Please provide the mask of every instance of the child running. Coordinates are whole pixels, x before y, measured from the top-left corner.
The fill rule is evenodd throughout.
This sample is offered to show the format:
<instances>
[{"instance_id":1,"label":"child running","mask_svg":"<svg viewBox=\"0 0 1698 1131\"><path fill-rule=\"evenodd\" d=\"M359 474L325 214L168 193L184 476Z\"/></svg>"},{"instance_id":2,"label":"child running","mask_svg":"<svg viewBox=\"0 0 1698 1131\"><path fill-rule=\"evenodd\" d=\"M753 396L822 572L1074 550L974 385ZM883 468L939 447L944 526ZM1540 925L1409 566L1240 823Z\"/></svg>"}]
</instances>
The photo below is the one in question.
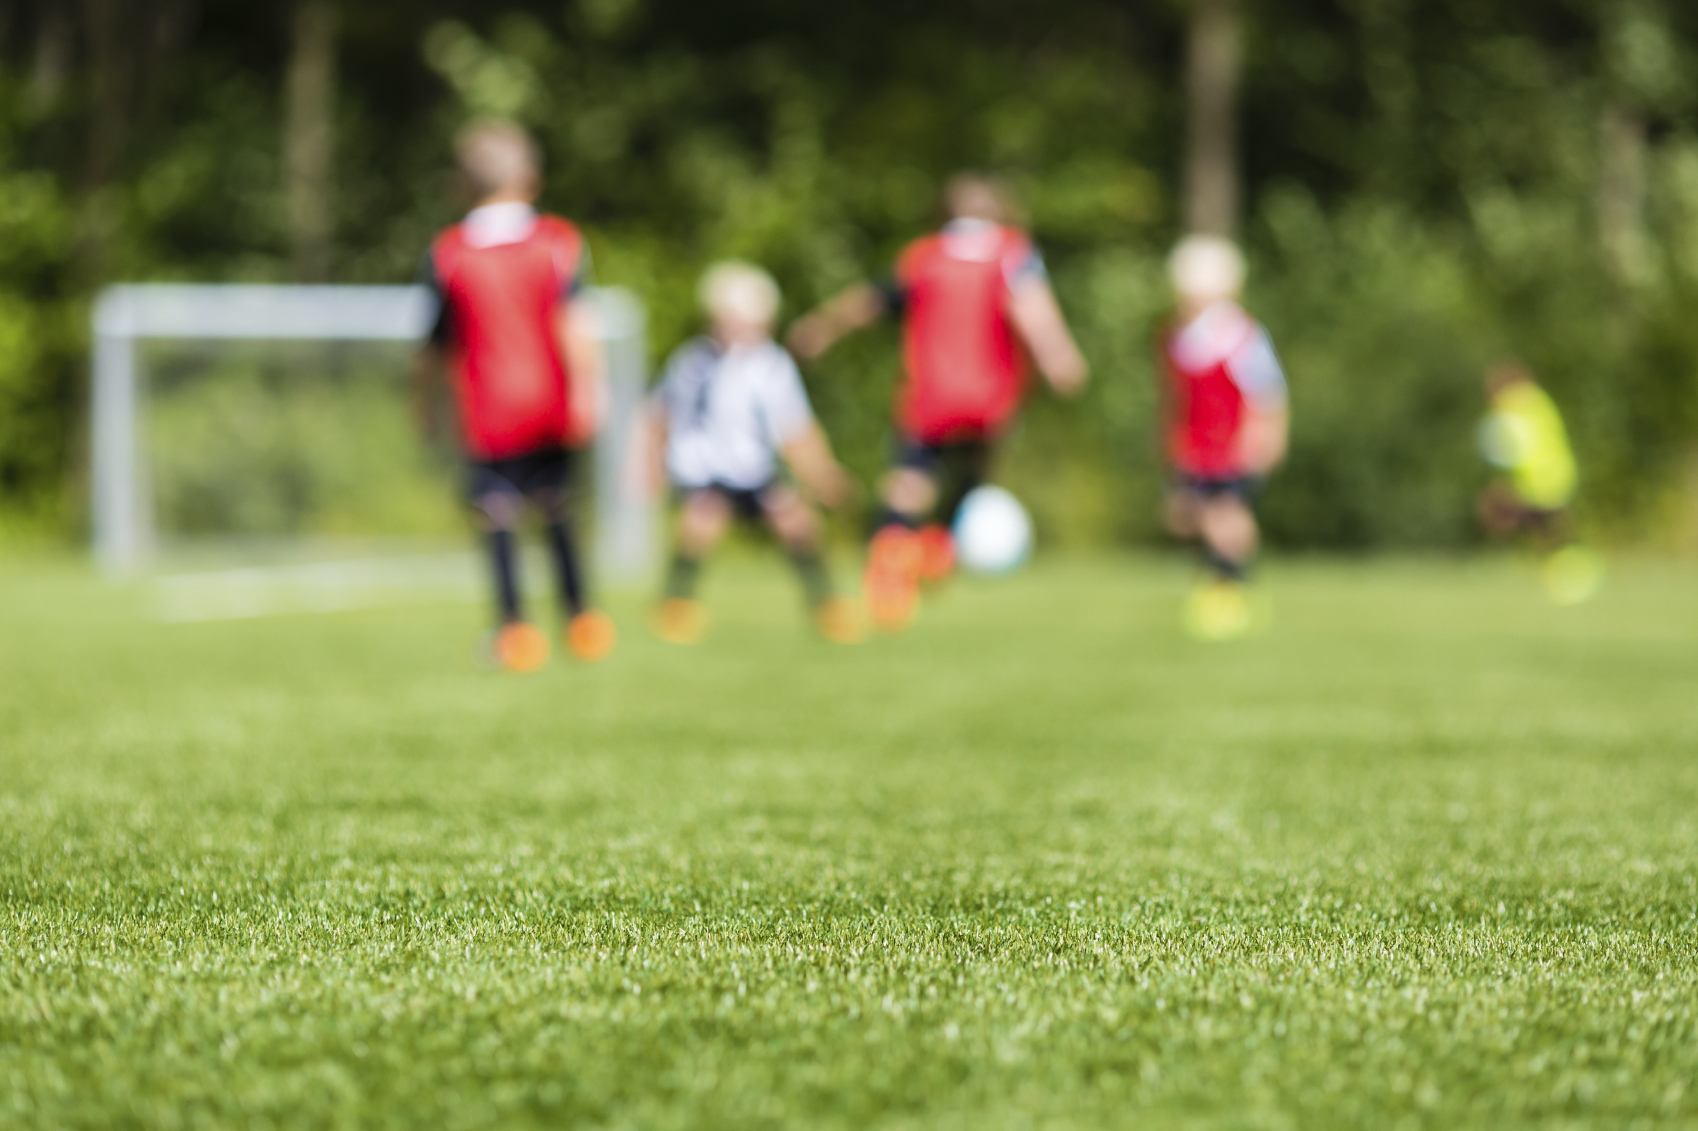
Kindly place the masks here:
<instances>
[{"instance_id":1,"label":"child running","mask_svg":"<svg viewBox=\"0 0 1698 1131\"><path fill-rule=\"evenodd\" d=\"M1602 563L1595 554L1574 541L1570 509L1578 484L1577 466L1559 409L1523 363L1502 361L1488 368L1485 380L1488 410L1480 431L1480 448L1488 462L1506 473L1488 484L1479 496L1478 511L1482 525L1494 537L1526 534L1536 549L1546 554L1544 578L1548 596L1558 604L1578 604L1594 595L1602 580Z\"/></svg>"},{"instance_id":2,"label":"child running","mask_svg":"<svg viewBox=\"0 0 1698 1131\"><path fill-rule=\"evenodd\" d=\"M681 501L674 554L653 625L661 639L680 644L697 642L706 630L706 615L695 594L702 561L720 540L733 517L764 522L784 545L799 574L816 628L829 641L851 644L862 637L854 607L834 594L821 548L822 533L818 517L798 489L780 478L780 460L817 501L834 509L853 499L853 483L834 458L829 442L815 420L794 360L770 335L780 304L779 288L767 272L746 262L723 262L711 268L700 281L699 296L711 329L675 350L651 399L652 448L662 462L655 478L669 480Z\"/></svg>"},{"instance_id":3,"label":"child running","mask_svg":"<svg viewBox=\"0 0 1698 1131\"><path fill-rule=\"evenodd\" d=\"M817 358L845 334L892 314L902 317L904 378L898 391L893 467L880 484L881 509L869 549L865 585L873 622L888 631L904 627L914 615L921 581L942 579L954 565L948 529L962 500L985 478L995 444L1010 426L1024 393L1028 354L1056 392L1068 396L1081 390L1089 373L1056 303L1042 259L1028 234L1012 225L1009 195L999 181L984 175L961 174L949 181L943 198L949 219L942 230L914 241L901 253L889 281L850 287L798 321L791 333L790 345L803 359Z\"/></svg>"},{"instance_id":4,"label":"child running","mask_svg":"<svg viewBox=\"0 0 1698 1131\"><path fill-rule=\"evenodd\" d=\"M1252 505L1267 475L1285 458L1289 418L1286 381L1267 332L1237 304L1246 270L1238 248L1223 238L1198 235L1181 241L1168 264L1178 307L1159 344L1164 375L1170 481L1166 502L1166 522L1174 536L1201 544L1208 576L1187 601L1185 620L1192 633L1208 640L1240 636L1251 627L1251 609L1244 587L1260 536Z\"/></svg>"},{"instance_id":5,"label":"child running","mask_svg":"<svg viewBox=\"0 0 1698 1131\"><path fill-rule=\"evenodd\" d=\"M532 139L513 123L491 120L472 124L457 137L457 163L477 203L462 221L438 234L421 268L422 281L436 294L439 312L418 370L420 414L426 431L435 431L433 388L445 353L468 467L467 492L486 538L500 621L489 648L494 663L511 671L531 671L543 665L550 651L547 637L523 616L515 535L528 503L544 517L566 622L565 645L580 660L600 660L614 647L615 629L606 615L590 608L570 521L572 450L589 442L598 424L602 394L602 359L582 293L589 280L589 251L578 229L560 217L538 214L533 206L540 189L540 160Z\"/></svg>"}]
</instances>

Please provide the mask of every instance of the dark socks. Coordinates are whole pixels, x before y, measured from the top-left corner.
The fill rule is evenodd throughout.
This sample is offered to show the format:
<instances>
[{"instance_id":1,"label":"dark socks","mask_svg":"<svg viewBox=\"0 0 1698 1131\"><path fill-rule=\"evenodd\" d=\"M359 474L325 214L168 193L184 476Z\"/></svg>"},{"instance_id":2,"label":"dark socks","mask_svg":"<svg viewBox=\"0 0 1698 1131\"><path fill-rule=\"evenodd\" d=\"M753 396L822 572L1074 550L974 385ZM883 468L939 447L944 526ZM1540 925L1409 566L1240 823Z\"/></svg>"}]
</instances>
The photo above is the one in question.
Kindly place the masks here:
<instances>
[{"instance_id":1,"label":"dark socks","mask_svg":"<svg viewBox=\"0 0 1698 1131\"><path fill-rule=\"evenodd\" d=\"M816 607L833 597L833 589L829 574L822 557L818 551L810 548L805 550L790 549L788 553L801 579L809 606Z\"/></svg>"},{"instance_id":2,"label":"dark socks","mask_svg":"<svg viewBox=\"0 0 1698 1131\"><path fill-rule=\"evenodd\" d=\"M548 537L555 565L556 577L562 603L570 618L584 612L585 604L583 573L574 539L566 521L562 520L548 524Z\"/></svg>"},{"instance_id":3,"label":"dark socks","mask_svg":"<svg viewBox=\"0 0 1698 1131\"><path fill-rule=\"evenodd\" d=\"M1205 546L1203 553L1206 567L1218 580L1241 583L1248 579L1248 563L1235 561Z\"/></svg>"},{"instance_id":4,"label":"dark socks","mask_svg":"<svg viewBox=\"0 0 1698 1131\"><path fill-rule=\"evenodd\" d=\"M510 530L490 530L487 538L496 586L499 609L503 624L523 619L519 593L514 535Z\"/></svg>"},{"instance_id":5,"label":"dark socks","mask_svg":"<svg viewBox=\"0 0 1698 1131\"><path fill-rule=\"evenodd\" d=\"M899 526L911 530L918 528L919 522L914 516L906 515L887 506L881 506L875 518L874 525L874 533L891 526Z\"/></svg>"},{"instance_id":6,"label":"dark socks","mask_svg":"<svg viewBox=\"0 0 1698 1131\"><path fill-rule=\"evenodd\" d=\"M674 554L669 566L664 591L665 596L669 599L693 599L701 567L701 559L686 556L681 550Z\"/></svg>"}]
</instances>

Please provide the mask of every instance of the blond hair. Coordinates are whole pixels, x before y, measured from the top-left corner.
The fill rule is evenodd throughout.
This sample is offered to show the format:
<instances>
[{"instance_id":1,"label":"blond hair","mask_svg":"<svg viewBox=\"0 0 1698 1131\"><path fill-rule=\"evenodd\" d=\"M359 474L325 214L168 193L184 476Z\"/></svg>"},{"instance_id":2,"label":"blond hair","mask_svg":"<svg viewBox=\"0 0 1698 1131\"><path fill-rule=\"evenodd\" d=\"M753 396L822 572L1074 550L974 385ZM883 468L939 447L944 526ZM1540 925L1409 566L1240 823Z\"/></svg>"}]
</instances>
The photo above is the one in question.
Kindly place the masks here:
<instances>
[{"instance_id":1,"label":"blond hair","mask_svg":"<svg viewBox=\"0 0 1698 1131\"><path fill-rule=\"evenodd\" d=\"M540 173L540 155L533 139L521 126L507 119L487 118L472 122L459 131L455 143L456 156L460 169L477 195L481 197L517 188L527 181L534 182Z\"/></svg>"},{"instance_id":2,"label":"blond hair","mask_svg":"<svg viewBox=\"0 0 1698 1131\"><path fill-rule=\"evenodd\" d=\"M1180 295L1192 298L1213 299L1234 298L1240 293L1246 276L1246 265L1241 252L1231 240L1219 236L1198 234L1186 237L1175 248L1168 260L1168 271L1175 289Z\"/></svg>"},{"instance_id":3,"label":"blond hair","mask_svg":"<svg viewBox=\"0 0 1698 1131\"><path fill-rule=\"evenodd\" d=\"M766 271L753 263L737 260L727 260L713 264L703 275L698 287L698 298L704 311L712 318L724 318L770 326L777 316L781 302L781 293L773 277Z\"/></svg>"}]
</instances>

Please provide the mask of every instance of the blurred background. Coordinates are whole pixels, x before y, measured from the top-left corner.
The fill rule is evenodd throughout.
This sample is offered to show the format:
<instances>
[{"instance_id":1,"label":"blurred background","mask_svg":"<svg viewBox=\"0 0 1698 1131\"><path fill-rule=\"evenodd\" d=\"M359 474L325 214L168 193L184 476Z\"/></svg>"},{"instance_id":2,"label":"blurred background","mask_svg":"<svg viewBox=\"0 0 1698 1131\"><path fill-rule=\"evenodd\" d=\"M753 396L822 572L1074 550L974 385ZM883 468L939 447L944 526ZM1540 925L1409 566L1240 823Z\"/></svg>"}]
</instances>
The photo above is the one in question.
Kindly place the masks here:
<instances>
[{"instance_id":1,"label":"blurred background","mask_svg":"<svg viewBox=\"0 0 1698 1131\"><path fill-rule=\"evenodd\" d=\"M790 317L845 282L884 270L898 246L934 223L940 179L962 166L1000 170L1018 189L1097 380L1079 404L1034 399L1000 476L1027 501L1050 545L1104 545L1157 539L1160 476L1150 338L1167 302L1161 260L1188 225L1236 230L1253 263L1247 305L1270 327L1294 386L1293 454L1264 503L1268 540L1286 548L1459 547L1478 541L1472 501L1487 472L1472 448L1483 367L1506 353L1524 357L1565 411L1582 468L1581 526L1604 543L1698 549L1698 87L1698 7L1673 0L953 0L812 5L756 0L579 0L539 3L372 0L14 0L0 8L0 542L80 542L87 528L87 375L91 297L115 280L408 282L433 231L458 217L448 139L469 114L510 114L536 131L548 158L545 204L586 226L601 281L633 288L648 305L657 356L695 330L694 280L708 260L732 254L768 264L785 287ZM405 358L300 345L291 350L160 348L148 363L159 402L149 420L160 521L176 531L330 532L366 521L419 533L454 528L453 501L399 472L385 480L339 466L337 451L419 462L399 395L314 394L289 373L363 390L362 368L399 377ZM882 461L896 348L892 331L855 338L808 375L819 413L851 467L869 478Z\"/></svg>"}]
</instances>

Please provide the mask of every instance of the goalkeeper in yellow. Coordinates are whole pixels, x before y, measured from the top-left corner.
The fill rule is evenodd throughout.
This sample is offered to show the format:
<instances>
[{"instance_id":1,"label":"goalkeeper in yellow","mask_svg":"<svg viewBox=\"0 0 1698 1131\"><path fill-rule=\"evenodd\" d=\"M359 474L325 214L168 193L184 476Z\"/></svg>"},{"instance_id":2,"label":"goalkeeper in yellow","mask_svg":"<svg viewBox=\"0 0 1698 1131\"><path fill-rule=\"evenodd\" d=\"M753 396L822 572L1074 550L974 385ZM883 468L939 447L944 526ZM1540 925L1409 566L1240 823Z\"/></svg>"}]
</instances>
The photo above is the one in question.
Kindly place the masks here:
<instances>
[{"instance_id":1,"label":"goalkeeper in yellow","mask_svg":"<svg viewBox=\"0 0 1698 1131\"><path fill-rule=\"evenodd\" d=\"M1560 604L1576 604L1594 595L1601 580L1601 564L1592 552L1574 542L1570 509L1578 483L1577 467L1559 409L1522 363L1509 361L1492 365L1485 374L1488 411L1480 430L1480 450L1487 461L1505 473L1487 485L1479 497L1478 516L1488 533L1499 538L1524 534L1545 555L1544 580L1551 599Z\"/></svg>"}]
</instances>

